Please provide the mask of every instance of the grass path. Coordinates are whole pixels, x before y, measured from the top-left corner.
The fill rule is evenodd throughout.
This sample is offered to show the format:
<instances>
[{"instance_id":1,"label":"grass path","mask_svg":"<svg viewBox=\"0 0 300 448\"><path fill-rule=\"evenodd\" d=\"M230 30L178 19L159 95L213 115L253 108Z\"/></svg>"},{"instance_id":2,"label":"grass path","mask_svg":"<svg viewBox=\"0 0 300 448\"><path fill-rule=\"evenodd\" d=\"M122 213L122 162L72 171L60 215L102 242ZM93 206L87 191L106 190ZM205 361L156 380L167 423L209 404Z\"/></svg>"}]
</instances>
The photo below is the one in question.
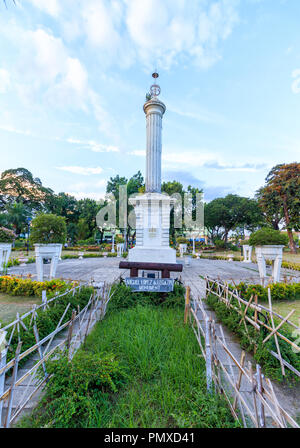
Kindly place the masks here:
<instances>
[{"instance_id":1,"label":"grass path","mask_svg":"<svg viewBox=\"0 0 300 448\"><path fill-rule=\"evenodd\" d=\"M41 303L41 299L36 297L15 296L11 296L7 294L0 293L0 321L4 324L8 323L15 319L17 311L21 314L25 313L31 309L33 304Z\"/></svg>"},{"instance_id":2,"label":"grass path","mask_svg":"<svg viewBox=\"0 0 300 448\"><path fill-rule=\"evenodd\" d=\"M199 348L191 328L183 324L183 310L158 307L137 305L138 306L109 314L104 320L97 325L75 357L84 355L94 359L103 359L107 356L115 357L126 372L126 382L113 393L92 392L87 406L88 412L81 406L80 411L68 418L68 413L77 408L78 397L74 389L74 378L64 389L64 398L55 393L61 387L55 379L38 411L22 425L40 427L51 422L51 426L78 427L132 428L141 427L148 428L205 427L232 427L236 426L226 404L218 396L206 394L205 361L199 357ZM81 363L79 369L85 369ZM62 405L59 400L64 400Z\"/></svg>"}]
</instances>

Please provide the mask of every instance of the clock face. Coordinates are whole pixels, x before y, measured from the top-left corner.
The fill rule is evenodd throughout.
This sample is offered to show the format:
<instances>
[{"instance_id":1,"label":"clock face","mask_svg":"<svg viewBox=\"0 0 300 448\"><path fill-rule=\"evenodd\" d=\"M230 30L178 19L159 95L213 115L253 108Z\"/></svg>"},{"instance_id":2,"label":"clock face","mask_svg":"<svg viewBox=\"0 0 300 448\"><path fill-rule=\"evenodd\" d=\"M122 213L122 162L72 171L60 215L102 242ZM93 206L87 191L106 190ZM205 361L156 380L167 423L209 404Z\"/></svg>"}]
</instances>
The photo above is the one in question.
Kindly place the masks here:
<instances>
[{"instance_id":1,"label":"clock face","mask_svg":"<svg viewBox=\"0 0 300 448\"><path fill-rule=\"evenodd\" d=\"M150 90L151 96L158 96L161 92L160 86L159 86L156 84L155 84L151 86Z\"/></svg>"}]
</instances>

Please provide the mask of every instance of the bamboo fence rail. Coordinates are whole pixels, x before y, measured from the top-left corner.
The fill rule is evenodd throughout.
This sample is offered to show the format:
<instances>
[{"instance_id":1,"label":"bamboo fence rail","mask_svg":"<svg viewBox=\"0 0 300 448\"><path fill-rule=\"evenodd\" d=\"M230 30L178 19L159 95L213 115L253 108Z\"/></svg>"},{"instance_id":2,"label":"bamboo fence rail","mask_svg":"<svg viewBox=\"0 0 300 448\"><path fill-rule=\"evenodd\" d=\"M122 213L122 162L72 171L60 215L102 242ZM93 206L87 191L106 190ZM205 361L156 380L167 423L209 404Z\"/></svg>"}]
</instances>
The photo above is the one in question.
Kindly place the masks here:
<instances>
[{"instance_id":1,"label":"bamboo fence rail","mask_svg":"<svg viewBox=\"0 0 300 448\"><path fill-rule=\"evenodd\" d=\"M190 323L200 347L201 353L206 362L207 392L214 390L226 399L233 417L245 427L263 428L268 427L288 428L286 427L300 428L297 423L280 405L276 397L271 381L263 376L260 366L256 364L255 374L251 365L248 361L248 367L245 366L245 354L243 350L239 361L233 354L227 345L221 325L216 324L207 313L200 298L191 300L188 293L185 301L188 308L188 316L186 320Z\"/></svg>"},{"instance_id":2,"label":"bamboo fence rail","mask_svg":"<svg viewBox=\"0 0 300 448\"><path fill-rule=\"evenodd\" d=\"M296 310L291 310L285 317L273 311L272 306L272 302L270 288L268 288L268 300L269 308L257 303L257 296L253 297L248 301L240 297L236 288L232 290L227 282L206 277L206 296L213 294L223 303L229 308L233 310L241 316L240 324L243 323L245 328L246 333L248 333L246 322L251 325L259 332L263 329L270 333L263 339L263 345L273 337L275 341L276 351L268 350L280 363L282 374L284 377L286 375L285 368L291 370L296 376L300 377L300 372L286 360L282 356L278 340L280 339L291 346L293 351L300 355L300 347L296 342L292 341L280 332L279 330L285 325L293 329L293 334L300 335L300 327L289 320ZM254 310L254 316L249 317L247 314L248 310ZM248 338L253 342L256 348L258 348L254 340L248 334ZM276 325L274 318L276 318Z\"/></svg>"},{"instance_id":3,"label":"bamboo fence rail","mask_svg":"<svg viewBox=\"0 0 300 448\"><path fill-rule=\"evenodd\" d=\"M65 316L70 306L70 302L66 307L59 321L55 330L40 340L37 326L35 325L36 314L33 310L25 315L28 316L32 312L32 322L36 343L25 351L21 353L22 341L19 341L14 358L6 363L6 357L7 347L0 355L0 427L8 428L32 398L45 384L50 379L46 369L46 361L53 356L61 356L61 354L67 352L70 361L77 350L84 341L89 331L97 321L101 320L105 315L108 303L112 296L110 287L104 284L102 288L94 289L86 306L82 309L73 310L71 319L62 324ZM26 367L26 363L22 368L23 374L20 376L19 364L22 359L30 357L31 361L33 353L37 355L33 366ZM18 316L17 320L5 328L17 327L24 318L24 316ZM9 385L5 390L5 380L12 369L12 374L9 380ZM68 292L49 300L45 306L50 302L70 292ZM75 294L80 285L73 289L73 294Z\"/></svg>"}]
</instances>

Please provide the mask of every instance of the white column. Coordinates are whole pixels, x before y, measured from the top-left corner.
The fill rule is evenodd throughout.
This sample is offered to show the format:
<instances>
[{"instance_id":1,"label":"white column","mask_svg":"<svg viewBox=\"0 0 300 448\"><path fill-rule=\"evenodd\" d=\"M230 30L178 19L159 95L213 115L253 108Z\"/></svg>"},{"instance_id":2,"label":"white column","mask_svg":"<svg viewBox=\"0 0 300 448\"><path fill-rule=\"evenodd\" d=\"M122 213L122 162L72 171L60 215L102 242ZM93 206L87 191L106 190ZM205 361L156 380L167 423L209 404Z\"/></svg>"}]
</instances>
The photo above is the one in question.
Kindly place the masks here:
<instances>
[{"instance_id":1,"label":"white column","mask_svg":"<svg viewBox=\"0 0 300 448\"><path fill-rule=\"evenodd\" d=\"M161 192L161 160L162 138L162 118L166 108L164 104L156 96L144 104L144 111L146 115L147 133L146 160L146 192Z\"/></svg>"}]
</instances>

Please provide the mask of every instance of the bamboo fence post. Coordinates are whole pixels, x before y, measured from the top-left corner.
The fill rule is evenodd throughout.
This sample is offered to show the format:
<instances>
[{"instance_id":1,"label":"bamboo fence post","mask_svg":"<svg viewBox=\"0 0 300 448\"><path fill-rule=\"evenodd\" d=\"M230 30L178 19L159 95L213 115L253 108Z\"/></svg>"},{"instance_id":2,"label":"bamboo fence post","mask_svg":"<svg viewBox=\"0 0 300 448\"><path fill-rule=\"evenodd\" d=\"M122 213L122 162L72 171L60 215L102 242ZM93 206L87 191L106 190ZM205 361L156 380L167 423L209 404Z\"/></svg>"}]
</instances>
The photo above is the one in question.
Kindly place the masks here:
<instances>
[{"instance_id":1,"label":"bamboo fence post","mask_svg":"<svg viewBox=\"0 0 300 448\"><path fill-rule=\"evenodd\" d=\"M244 427L247 427L244 413L242 405L240 400L237 394L235 394L235 397L234 402L232 408L235 414L236 406L237 400L238 402L242 417L242 419ZM233 382L235 381L234 371L233 370L231 361L230 357L227 352L226 354L227 354L228 363ZM219 326L224 346L226 345L226 342L222 326L221 325ZM237 388L239 392L241 377L242 373L243 372L239 371L240 381L237 382ZM242 367L244 362L245 356L245 352L242 352L242 358L241 360L242 364L241 363ZM243 356L244 353L244 358Z\"/></svg>"},{"instance_id":2,"label":"bamboo fence post","mask_svg":"<svg viewBox=\"0 0 300 448\"><path fill-rule=\"evenodd\" d=\"M249 307L253 299L253 295L251 295L251 297L248 303L247 304L241 319L239 323L239 327L244 320L245 323L245 317L247 313Z\"/></svg>"},{"instance_id":3,"label":"bamboo fence post","mask_svg":"<svg viewBox=\"0 0 300 448\"><path fill-rule=\"evenodd\" d=\"M258 302L258 298L257 293L254 298L255 305L254 318L255 323L257 324L257 316L258 318L257 310ZM258 331L260 330L255 329Z\"/></svg>"},{"instance_id":4,"label":"bamboo fence post","mask_svg":"<svg viewBox=\"0 0 300 448\"><path fill-rule=\"evenodd\" d=\"M270 379L267 378L266 380L269 387L270 391L273 401L277 415L284 428L288 427L287 426L284 417L281 412L280 409L278 401L274 391L273 386L270 380Z\"/></svg>"},{"instance_id":5,"label":"bamboo fence post","mask_svg":"<svg viewBox=\"0 0 300 448\"><path fill-rule=\"evenodd\" d=\"M44 290L42 292L42 298L43 310L45 311L47 307L47 292L48 291Z\"/></svg>"},{"instance_id":6,"label":"bamboo fence post","mask_svg":"<svg viewBox=\"0 0 300 448\"><path fill-rule=\"evenodd\" d=\"M4 426L5 428L9 428L12 408L13 400L15 385L17 377L18 369L19 357L21 350L22 343L21 340L18 344L15 355L15 361L12 376L12 382L10 387L8 407Z\"/></svg>"},{"instance_id":7,"label":"bamboo fence post","mask_svg":"<svg viewBox=\"0 0 300 448\"><path fill-rule=\"evenodd\" d=\"M261 428L265 428L265 415L264 406L261 400L259 398L258 406L258 410L260 426ZM261 369L260 365L257 364L256 367L256 375L258 392L263 396L263 392L262 377Z\"/></svg>"},{"instance_id":8,"label":"bamboo fence post","mask_svg":"<svg viewBox=\"0 0 300 448\"><path fill-rule=\"evenodd\" d=\"M184 324L187 324L188 314L189 314L190 298L190 288L188 285L186 288L185 303L184 320Z\"/></svg>"},{"instance_id":9,"label":"bamboo fence post","mask_svg":"<svg viewBox=\"0 0 300 448\"><path fill-rule=\"evenodd\" d=\"M266 343L274 334L278 332L278 330L282 327L284 323L286 323L289 318L294 314L295 310L293 309L281 322L263 341L263 343Z\"/></svg>"},{"instance_id":10,"label":"bamboo fence post","mask_svg":"<svg viewBox=\"0 0 300 448\"><path fill-rule=\"evenodd\" d=\"M90 322L92 314L93 308L93 299L91 299L91 302L90 307L91 305L89 316L87 325L84 339L85 340L88 334L89 326L90 326Z\"/></svg>"},{"instance_id":11,"label":"bamboo fence post","mask_svg":"<svg viewBox=\"0 0 300 448\"><path fill-rule=\"evenodd\" d=\"M277 334L275 331L274 336L275 342L280 363L281 367L282 375L285 376L285 369L283 364L282 359L281 353L277 336ZM272 307L271 292L269 287L268 290L268 298L270 313L270 317L273 331L275 328L273 316Z\"/></svg>"},{"instance_id":12,"label":"bamboo fence post","mask_svg":"<svg viewBox=\"0 0 300 448\"><path fill-rule=\"evenodd\" d=\"M243 372L240 368L239 370L239 374L238 379L236 385L236 389L239 391L241 384L243 373ZM242 368L244 368L245 358L245 351L242 351L240 362L240 366L241 364ZM239 395L235 394L234 402L233 403L233 407L235 411L237 404L238 396Z\"/></svg>"},{"instance_id":13,"label":"bamboo fence post","mask_svg":"<svg viewBox=\"0 0 300 448\"><path fill-rule=\"evenodd\" d=\"M212 393L212 364L211 343L211 323L210 319L206 316L205 336L206 356L206 371L207 385L207 389L209 393Z\"/></svg>"},{"instance_id":14,"label":"bamboo fence post","mask_svg":"<svg viewBox=\"0 0 300 448\"><path fill-rule=\"evenodd\" d=\"M248 361L248 371L249 369L250 378L252 386L252 392L254 409L255 413L256 427L258 428L260 427L259 424L258 414L256 398L256 393L257 385L254 378L252 367L252 365L250 361Z\"/></svg>"},{"instance_id":15,"label":"bamboo fence post","mask_svg":"<svg viewBox=\"0 0 300 448\"><path fill-rule=\"evenodd\" d=\"M68 357L69 361L71 358L71 344L73 329L74 320L76 315L76 311L74 310L73 309L71 320L69 325L67 341Z\"/></svg>"},{"instance_id":16,"label":"bamboo fence post","mask_svg":"<svg viewBox=\"0 0 300 448\"><path fill-rule=\"evenodd\" d=\"M0 369L2 369L6 364L7 350L5 349L0 352ZM0 374L0 396L3 394L5 385L5 370L4 372ZM0 403L0 427L2 427L2 414L3 404L3 400L1 400Z\"/></svg>"},{"instance_id":17,"label":"bamboo fence post","mask_svg":"<svg viewBox=\"0 0 300 448\"><path fill-rule=\"evenodd\" d=\"M47 373L45 363L45 361L43 361L43 354L41 346L39 343L40 342L38 330L36 324L34 324L33 329L36 342L38 345L38 351L41 362L42 360L42 365L44 373L45 378L47 377Z\"/></svg>"}]
</instances>

